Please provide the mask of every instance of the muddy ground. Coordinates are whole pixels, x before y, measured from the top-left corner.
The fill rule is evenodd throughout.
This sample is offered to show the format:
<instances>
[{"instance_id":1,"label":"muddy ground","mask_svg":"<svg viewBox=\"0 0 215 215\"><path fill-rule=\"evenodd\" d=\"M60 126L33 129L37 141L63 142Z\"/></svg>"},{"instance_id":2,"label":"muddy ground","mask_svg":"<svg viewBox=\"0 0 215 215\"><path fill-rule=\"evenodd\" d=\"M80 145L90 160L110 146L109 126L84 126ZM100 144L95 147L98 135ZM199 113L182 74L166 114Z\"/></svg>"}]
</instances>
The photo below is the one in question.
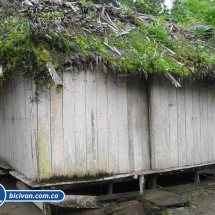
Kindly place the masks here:
<instances>
[{"instance_id":1,"label":"muddy ground","mask_svg":"<svg viewBox=\"0 0 215 215\"><path fill-rule=\"evenodd\" d=\"M186 192L182 192L179 194L190 201L188 207L184 207L169 209L168 210L169 215L215 215L215 187L210 189L200 189ZM32 203L4 203L0 208L0 215L41 215L41 211ZM118 212L114 212L113 215L145 215L145 213L141 203L137 201L131 201L128 205L127 209ZM6 189L11 190L16 189L15 182L16 182L13 178L9 177L2 177L0 182ZM66 215L71 215L69 214L76 215L105 215L104 211L98 210L88 211L77 210L70 213L67 211ZM55 214L60 214L58 215L65 214L56 210L55 209Z\"/></svg>"}]
</instances>

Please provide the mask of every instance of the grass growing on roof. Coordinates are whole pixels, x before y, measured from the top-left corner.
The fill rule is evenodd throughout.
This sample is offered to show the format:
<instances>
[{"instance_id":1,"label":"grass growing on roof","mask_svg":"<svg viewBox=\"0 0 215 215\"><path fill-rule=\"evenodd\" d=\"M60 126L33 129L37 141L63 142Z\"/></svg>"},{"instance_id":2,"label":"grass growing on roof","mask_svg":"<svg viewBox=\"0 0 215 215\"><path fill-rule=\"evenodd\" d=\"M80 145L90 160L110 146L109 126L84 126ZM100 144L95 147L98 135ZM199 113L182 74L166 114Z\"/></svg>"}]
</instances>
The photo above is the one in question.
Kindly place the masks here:
<instances>
[{"instance_id":1,"label":"grass growing on roof","mask_svg":"<svg viewBox=\"0 0 215 215\"><path fill-rule=\"evenodd\" d=\"M45 65L48 60L52 62L59 73L66 63L64 59L68 58L70 63L69 67L92 62L96 63L96 56L100 55L103 59L103 63L112 65L114 69L119 72L134 73L143 73L147 78L149 73L158 72L163 73L167 72L183 76L200 77L199 67L207 70L202 74L213 79L214 75L210 72L214 67L215 55L214 50L209 48L201 44L197 44L195 40L187 40L183 34L177 35L177 39L171 38L169 27L163 23L166 17L161 17L158 19L153 18L153 21L148 25L144 24L133 11L122 11L136 27L128 32L124 35L117 35L113 28L121 29L121 31L127 31L126 22L115 14L117 20L113 23L107 22L113 27L107 27L102 33L84 25L75 23L62 29L63 25L56 27L58 22L64 22L68 13L64 13L61 11L52 11L30 15L23 12L18 13L12 8L0 8L0 61L3 65L5 76L9 72L15 72L20 67L27 77L33 76L38 89L45 85L50 85L50 77ZM100 11L92 4L85 6L85 12L79 12L83 17L86 15L86 19L92 25L98 25L97 21L100 16ZM45 27L40 28L35 20L40 20ZM82 3L77 3L77 7L82 7ZM8 16L6 20L4 16Z\"/></svg>"}]
</instances>

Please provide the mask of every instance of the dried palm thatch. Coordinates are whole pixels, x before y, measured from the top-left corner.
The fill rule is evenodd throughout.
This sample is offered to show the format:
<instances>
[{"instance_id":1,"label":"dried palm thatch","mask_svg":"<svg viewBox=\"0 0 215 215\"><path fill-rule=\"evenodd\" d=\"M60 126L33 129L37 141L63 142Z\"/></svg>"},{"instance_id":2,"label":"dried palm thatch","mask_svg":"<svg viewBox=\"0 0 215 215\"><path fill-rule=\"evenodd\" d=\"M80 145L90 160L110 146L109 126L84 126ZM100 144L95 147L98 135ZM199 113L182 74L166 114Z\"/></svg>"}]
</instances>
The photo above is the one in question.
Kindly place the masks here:
<instances>
[{"instance_id":1,"label":"dried palm thatch","mask_svg":"<svg viewBox=\"0 0 215 215\"><path fill-rule=\"evenodd\" d=\"M204 42L198 39L196 35L187 32L177 26L173 19L156 18L146 14L141 14L134 11L121 9L106 5L84 4L76 2L55 2L46 0L37 2L33 1L9 3L4 0L0 0L0 57L5 73L21 66L24 72L31 74L34 70L35 81L45 77L45 66L48 61L52 61L56 69L59 71L66 66L68 68L86 65L99 64L103 65L105 70L107 64L113 69L118 72L129 73L144 73L147 78L148 73L157 72L163 72L173 80L172 74L177 74L181 76L190 76L203 78L214 79L214 67L215 56L214 52L215 46Z\"/></svg>"}]
</instances>

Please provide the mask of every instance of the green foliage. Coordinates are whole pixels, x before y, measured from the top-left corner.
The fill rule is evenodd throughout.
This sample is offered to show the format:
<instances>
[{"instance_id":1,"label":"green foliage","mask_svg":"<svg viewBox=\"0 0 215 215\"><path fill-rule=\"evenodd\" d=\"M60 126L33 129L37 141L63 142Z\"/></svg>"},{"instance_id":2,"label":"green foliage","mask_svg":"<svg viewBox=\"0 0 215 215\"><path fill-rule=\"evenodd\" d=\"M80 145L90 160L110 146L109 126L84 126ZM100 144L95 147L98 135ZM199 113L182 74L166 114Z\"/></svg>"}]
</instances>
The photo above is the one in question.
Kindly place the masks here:
<instances>
[{"instance_id":1,"label":"green foliage","mask_svg":"<svg viewBox=\"0 0 215 215\"><path fill-rule=\"evenodd\" d=\"M166 13L166 9L164 4L164 0L140 0L134 1L126 0L122 0L120 1L121 7L126 8L131 8L136 11L140 13L150 14L155 16L164 12L165 11Z\"/></svg>"},{"instance_id":2,"label":"green foliage","mask_svg":"<svg viewBox=\"0 0 215 215\"><path fill-rule=\"evenodd\" d=\"M6 21L2 20L0 24L0 61L4 62L5 73L11 71L15 71L19 66L29 78L32 74L38 90L44 85L48 86L51 84L50 77L45 64L48 61L52 61L56 69L59 70L64 66L62 62L65 56L75 59L76 54L72 47L75 43L75 49L80 55L81 51L86 59L86 62L95 61L92 56L98 55L98 52L102 57L104 63L114 65L118 72L135 73L142 73L147 78L149 73L156 72L164 73L168 72L182 76L198 76L197 68L202 68L213 69L215 58L215 54L211 51L200 45L198 47L192 42L184 39L184 37L180 37L175 41L171 40L169 34L169 28L163 25L166 15L160 17L158 20L156 19L147 26L134 15L133 11L129 10L127 14L138 27L127 34L123 36L116 36L112 29L108 29L104 37L94 32L90 32L83 27L79 28L72 26L58 35L48 28L38 36L36 33L36 28L30 19L20 17L12 16ZM38 15L47 23L63 16L60 12L55 11L47 13L43 13ZM167 54L165 46L175 52L177 60L174 59ZM121 20L114 23L126 31L126 27ZM112 50L107 46L113 47L117 50L123 55L116 54L118 53ZM209 15L204 17L211 20ZM146 1L141 3L146 5ZM74 65L69 65L70 69ZM194 71L189 70L193 67Z\"/></svg>"},{"instance_id":3,"label":"green foliage","mask_svg":"<svg viewBox=\"0 0 215 215\"><path fill-rule=\"evenodd\" d=\"M173 6L171 10L171 15L169 16L171 16L177 20L183 25L186 25L190 20L189 16L189 12L185 9L187 5L187 0L174 0L173 2Z\"/></svg>"},{"instance_id":4,"label":"green foliage","mask_svg":"<svg viewBox=\"0 0 215 215\"><path fill-rule=\"evenodd\" d=\"M201 22L210 25L215 25L215 1L213 0L174 0L173 7L171 11L171 16L172 16L177 19L180 23L186 26L194 23Z\"/></svg>"},{"instance_id":5,"label":"green foliage","mask_svg":"<svg viewBox=\"0 0 215 215\"><path fill-rule=\"evenodd\" d=\"M198 35L200 39L214 44L215 42L215 0L174 0L173 5L170 16L178 20L181 25L185 27L190 26L191 26L198 23L198 25L189 28L188 29ZM196 27L199 26L198 28Z\"/></svg>"},{"instance_id":6,"label":"green foliage","mask_svg":"<svg viewBox=\"0 0 215 215\"><path fill-rule=\"evenodd\" d=\"M76 43L80 48L87 57L88 55L88 49L87 42L87 38L82 36L78 34L74 36L73 37L73 38Z\"/></svg>"},{"instance_id":7,"label":"green foliage","mask_svg":"<svg viewBox=\"0 0 215 215\"><path fill-rule=\"evenodd\" d=\"M42 13L41 16L42 18L47 21L47 20L51 20L55 19L59 17L63 17L63 14L57 11L52 11L54 12Z\"/></svg>"},{"instance_id":8,"label":"green foliage","mask_svg":"<svg viewBox=\"0 0 215 215\"><path fill-rule=\"evenodd\" d=\"M29 20L21 18L15 17L10 18L4 25L1 25L0 34L2 35L6 34L6 37L2 36L0 38L0 61L6 62L4 66L4 73L7 74L7 72L17 70L18 67L21 67L23 71L26 75L30 77L34 70L34 67L38 68L35 72L35 81L37 84L37 86L41 86L47 83L47 79L48 77L47 73L44 73L45 68L44 67L45 62L49 61L51 58L49 51L45 48L44 44L40 42L35 40L32 33L32 24Z\"/></svg>"}]
</instances>

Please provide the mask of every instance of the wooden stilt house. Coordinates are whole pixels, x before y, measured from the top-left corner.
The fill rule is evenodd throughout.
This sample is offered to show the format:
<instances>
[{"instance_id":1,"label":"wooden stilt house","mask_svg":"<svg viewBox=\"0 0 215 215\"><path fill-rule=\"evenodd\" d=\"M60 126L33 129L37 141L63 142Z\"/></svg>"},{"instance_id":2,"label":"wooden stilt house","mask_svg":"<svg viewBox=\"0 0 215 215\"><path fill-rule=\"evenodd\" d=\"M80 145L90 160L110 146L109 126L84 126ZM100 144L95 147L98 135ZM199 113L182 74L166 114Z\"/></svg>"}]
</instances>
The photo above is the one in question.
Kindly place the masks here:
<instances>
[{"instance_id":1,"label":"wooden stilt house","mask_svg":"<svg viewBox=\"0 0 215 215\"><path fill-rule=\"evenodd\" d=\"M170 171L201 167L215 164L215 102L213 98L213 89L207 85L213 85L214 51L190 34L184 32L174 23L168 21L158 22L146 15L126 12L111 6L93 5L84 5L80 3L52 3L44 0L43 2L23 7L19 15L10 15L11 19L3 24L7 27L1 29L1 56L0 60L6 80L2 85L0 96L0 158L2 167L7 164L13 171L9 172L18 179L31 187L74 186L83 186L89 183L100 183L139 178L142 184L144 175L155 174ZM9 29L17 27L14 35ZM9 41L13 44L13 48L8 48ZM0 15L0 20L4 21L4 17Z\"/></svg>"}]
</instances>

